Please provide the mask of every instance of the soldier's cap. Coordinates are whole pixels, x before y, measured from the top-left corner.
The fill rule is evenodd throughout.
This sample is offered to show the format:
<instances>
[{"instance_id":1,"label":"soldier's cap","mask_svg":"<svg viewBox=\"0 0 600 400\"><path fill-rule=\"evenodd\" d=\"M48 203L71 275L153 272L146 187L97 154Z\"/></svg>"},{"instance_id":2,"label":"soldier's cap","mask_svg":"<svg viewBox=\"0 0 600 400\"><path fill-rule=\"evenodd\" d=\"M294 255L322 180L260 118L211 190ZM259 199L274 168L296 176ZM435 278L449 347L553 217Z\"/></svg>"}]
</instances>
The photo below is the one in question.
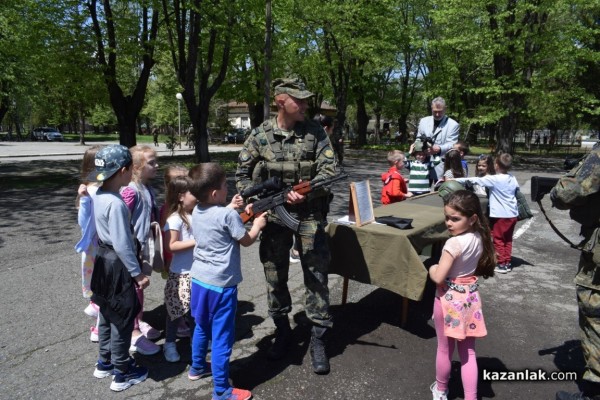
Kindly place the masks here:
<instances>
[{"instance_id":1,"label":"soldier's cap","mask_svg":"<svg viewBox=\"0 0 600 400\"><path fill-rule=\"evenodd\" d=\"M272 84L274 96L281 94L288 94L288 95L298 99L306 99L310 97L314 96L314 94L306 89L304 82L302 80L295 78L291 79L287 78L280 78L274 80Z\"/></svg>"},{"instance_id":2,"label":"soldier's cap","mask_svg":"<svg viewBox=\"0 0 600 400\"><path fill-rule=\"evenodd\" d=\"M116 173L121 168L129 166L132 162L132 157L130 152L126 146L113 144L102 148L95 154L95 171L92 172L88 178L90 181L97 182L102 182L108 179Z\"/></svg>"}]
</instances>

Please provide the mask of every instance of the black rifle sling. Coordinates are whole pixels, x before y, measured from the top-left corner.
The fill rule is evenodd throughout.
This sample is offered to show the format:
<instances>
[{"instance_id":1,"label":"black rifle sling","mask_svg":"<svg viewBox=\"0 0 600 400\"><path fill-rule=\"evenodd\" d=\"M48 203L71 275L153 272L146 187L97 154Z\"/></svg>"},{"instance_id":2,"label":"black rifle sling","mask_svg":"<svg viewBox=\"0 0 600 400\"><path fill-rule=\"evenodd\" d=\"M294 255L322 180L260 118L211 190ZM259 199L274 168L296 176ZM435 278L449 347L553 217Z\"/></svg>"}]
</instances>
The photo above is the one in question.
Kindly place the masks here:
<instances>
[{"instance_id":1,"label":"black rifle sling","mask_svg":"<svg viewBox=\"0 0 600 400\"><path fill-rule=\"evenodd\" d=\"M573 244L569 239L560 232L556 226L555 226L547 215L545 210L540 200L536 200L543 214L550 226L557 235L567 243L568 243L571 248L579 250L582 250L582 244L578 245Z\"/></svg>"}]
</instances>

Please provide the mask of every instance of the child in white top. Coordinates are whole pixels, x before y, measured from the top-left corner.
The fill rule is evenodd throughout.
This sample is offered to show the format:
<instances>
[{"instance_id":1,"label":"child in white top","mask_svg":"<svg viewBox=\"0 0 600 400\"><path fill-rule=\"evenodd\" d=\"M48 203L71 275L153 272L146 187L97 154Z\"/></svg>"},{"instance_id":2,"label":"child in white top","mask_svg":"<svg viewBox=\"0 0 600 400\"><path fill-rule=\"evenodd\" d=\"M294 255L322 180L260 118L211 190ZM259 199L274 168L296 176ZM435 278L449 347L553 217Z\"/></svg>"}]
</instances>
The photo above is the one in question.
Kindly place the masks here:
<instances>
[{"instance_id":1,"label":"child in white top","mask_svg":"<svg viewBox=\"0 0 600 400\"><path fill-rule=\"evenodd\" d=\"M476 177L483 177L487 175L495 175L494 162L494 158L490 155L483 154L478 157L478 160L476 166ZM474 187L474 191L478 196L487 197L488 194L486 188L476 184Z\"/></svg>"},{"instance_id":2,"label":"child in white top","mask_svg":"<svg viewBox=\"0 0 600 400\"><path fill-rule=\"evenodd\" d=\"M189 274L193 260L193 249L195 242L191 225L191 214L197 202L196 198L190 193L189 189L191 180L186 176L180 176L172 178L167 187L166 202L169 206L167 212L169 216L166 221L164 228L166 247L173 255L169 266L167 282L164 289L165 303L167 313L165 339L163 350L165 359L170 362L177 362L181 359L175 344L178 328L183 320L189 320L189 326L193 325L189 314L190 302L190 289L191 283Z\"/></svg>"},{"instance_id":3,"label":"child in white top","mask_svg":"<svg viewBox=\"0 0 600 400\"><path fill-rule=\"evenodd\" d=\"M492 230L492 235L498 261L496 272L505 273L512 271L511 263L512 251L512 237L517 220L518 210L516 196L516 191L519 190L519 185L515 177L509 174L508 171L512 165L512 156L506 152L497 156L495 160L496 175L489 175L479 178L461 178L456 180L460 182L468 181L475 184L488 188L489 192L490 223Z\"/></svg>"},{"instance_id":4,"label":"child in white top","mask_svg":"<svg viewBox=\"0 0 600 400\"><path fill-rule=\"evenodd\" d=\"M484 337L487 333L481 307L481 300L478 289L478 276L488 277L493 276L495 262L490 234L478 197L472 192L465 190L458 190L445 197L444 213L448 230L452 237L445 244L438 264L432 266L429 271L430 278L437 284L436 296L434 300L434 319L438 345L436 359L436 380L430 387L435 400L447 400L448 386L454 349L457 345L461 363L461 371L465 400L477 400L478 371L475 349L475 337Z\"/></svg>"}]
</instances>

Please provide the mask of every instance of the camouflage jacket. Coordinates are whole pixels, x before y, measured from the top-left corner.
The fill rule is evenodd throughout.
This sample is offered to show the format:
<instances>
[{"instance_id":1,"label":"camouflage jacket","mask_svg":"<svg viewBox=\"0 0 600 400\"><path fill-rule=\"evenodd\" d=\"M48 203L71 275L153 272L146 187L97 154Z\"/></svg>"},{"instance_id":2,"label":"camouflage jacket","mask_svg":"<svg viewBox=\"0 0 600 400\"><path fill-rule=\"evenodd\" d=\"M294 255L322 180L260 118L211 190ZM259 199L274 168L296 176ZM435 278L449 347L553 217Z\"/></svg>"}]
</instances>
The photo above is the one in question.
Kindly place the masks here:
<instances>
[{"instance_id":1,"label":"camouflage jacket","mask_svg":"<svg viewBox=\"0 0 600 400\"><path fill-rule=\"evenodd\" d=\"M292 131L286 132L277 127L276 119L272 118L253 130L245 142L238 158L238 167L236 173L236 185L239 192L262 181L265 177L256 168L267 168L265 164L273 165L280 164L288 170L297 170L301 168L300 164L310 164L311 173L304 172L304 179L314 179L331 177L335 175L335 160L330 141L325 131L317 122L310 120L296 123ZM307 201L328 196L330 192L326 189L321 189L308 194ZM275 146L280 146L279 161L266 131L272 128L272 137L276 141ZM284 180L288 184L298 184L299 175L292 179Z\"/></svg>"},{"instance_id":2,"label":"camouflage jacket","mask_svg":"<svg viewBox=\"0 0 600 400\"><path fill-rule=\"evenodd\" d=\"M590 154L585 158L581 164L573 169L560 179L550 194L553 205L560 209L569 209L571 218L581 224L581 234L584 238L581 244L582 252L578 267L578 271L574 279L575 284L595 290L600 290L600 236L600 148L597 144Z\"/></svg>"},{"instance_id":3,"label":"camouflage jacket","mask_svg":"<svg viewBox=\"0 0 600 400\"><path fill-rule=\"evenodd\" d=\"M558 183L552 190L550 194L553 205L559 209L565 210L569 208L571 218L581 224L583 228L595 228L600 227L600 146L597 144L589 155L576 167L559 179Z\"/></svg>"}]
</instances>

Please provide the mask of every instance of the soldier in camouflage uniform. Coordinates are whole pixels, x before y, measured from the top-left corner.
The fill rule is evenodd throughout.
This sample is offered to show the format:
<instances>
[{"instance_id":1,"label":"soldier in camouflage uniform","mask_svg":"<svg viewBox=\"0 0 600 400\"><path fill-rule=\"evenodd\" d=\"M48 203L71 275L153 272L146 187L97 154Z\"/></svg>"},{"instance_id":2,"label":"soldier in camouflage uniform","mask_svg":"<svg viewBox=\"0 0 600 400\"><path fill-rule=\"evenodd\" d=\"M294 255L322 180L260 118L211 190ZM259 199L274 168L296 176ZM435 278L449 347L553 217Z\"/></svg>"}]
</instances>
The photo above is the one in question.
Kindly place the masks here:
<instances>
[{"instance_id":1,"label":"soldier in camouflage uniform","mask_svg":"<svg viewBox=\"0 0 600 400\"><path fill-rule=\"evenodd\" d=\"M582 250L575 280L578 301L581 342L586 365L583 377L583 392L575 394L564 392L557 392L556 400L567 400L600 399L600 141L581 164L560 179L550 194L553 205L560 209L569 209L571 218L581 224L581 235L585 238L581 244Z\"/></svg>"},{"instance_id":2,"label":"soldier in camouflage uniform","mask_svg":"<svg viewBox=\"0 0 600 400\"><path fill-rule=\"evenodd\" d=\"M298 244L306 291L305 308L307 317L313 323L310 350L314 372L320 374L328 373L330 368L325 349L326 332L333 326L329 308L328 271L330 256L325 230L325 216L328 206L329 190L322 188L303 196L293 191L288 194L288 203L285 207L290 214L300 221L298 232L293 232L274 214L269 215L269 221L262 233L259 250L267 282L269 315L273 318L277 329L274 342L268 352L268 358L279 359L285 355L291 341L291 329L287 314L292 310L291 297L287 286L289 266L289 252L294 236ZM317 122L305 119L308 98L313 96L299 79L278 79L273 82L273 90L278 112L277 117L270 119L252 131L239 155L236 183L239 192L276 175L286 184L295 185L302 181L331 177L335 175L335 157L329 140L324 130Z\"/></svg>"}]
</instances>

